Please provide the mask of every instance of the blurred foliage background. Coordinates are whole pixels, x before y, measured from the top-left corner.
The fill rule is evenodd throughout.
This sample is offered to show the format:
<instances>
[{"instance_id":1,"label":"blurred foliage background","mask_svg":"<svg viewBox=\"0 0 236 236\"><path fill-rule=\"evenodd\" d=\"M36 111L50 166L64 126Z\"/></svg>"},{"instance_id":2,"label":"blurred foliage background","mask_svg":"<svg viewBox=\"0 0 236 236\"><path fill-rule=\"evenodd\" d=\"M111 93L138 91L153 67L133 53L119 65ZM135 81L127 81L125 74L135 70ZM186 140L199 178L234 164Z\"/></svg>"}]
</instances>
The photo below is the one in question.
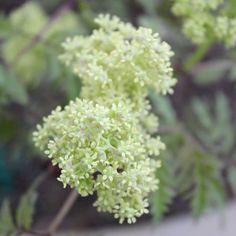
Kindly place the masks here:
<instances>
[{"instance_id":1,"label":"blurred foliage background","mask_svg":"<svg viewBox=\"0 0 236 236\"><path fill-rule=\"evenodd\" d=\"M108 13L118 15L122 20L131 22L135 25L148 27L159 33L162 39L168 42L175 53L173 64L175 74L178 79L174 95L170 97L157 96L150 90L149 98L152 104L153 110L159 117L160 121L159 132L167 146L166 151L161 153L162 167L157 174L161 182L159 190L150 197L152 204L152 217L159 221L163 218L184 211L192 211L193 215L197 217L213 207L223 209L225 202L232 200L236 193L236 154L235 145L236 141L235 132L236 90L235 86L236 76L235 62L236 58L236 52L235 47L229 50L219 43L215 43L206 51L201 60L195 60L198 47L192 44L183 34L181 28L181 20L172 14L172 0L89 0L67 1L57 0L49 1L45 0L35 1L8 0L0 2L0 190L0 199L2 206L0 222L6 222L10 230L15 223L22 228L30 228L37 191L38 197L35 218L35 225L41 226L56 212L69 190L63 190L61 185L55 181L58 171L34 149L31 139L31 135L37 123L54 108L59 104L64 106L70 100L78 96L80 92L80 81L60 63L57 57L61 51L61 42L68 36L80 34L85 35L90 33L96 27L93 22L94 17L100 13ZM91 206L92 197L78 200L72 211L71 216L65 223L68 227L76 226L82 228L111 224L115 222L110 215L98 214ZM49 173L44 183L36 187L30 188L31 184L37 177ZM13 209L19 206L13 221L10 211L10 204ZM189 62L194 61L192 67L186 66ZM145 220L151 216L140 219Z\"/></svg>"}]
</instances>

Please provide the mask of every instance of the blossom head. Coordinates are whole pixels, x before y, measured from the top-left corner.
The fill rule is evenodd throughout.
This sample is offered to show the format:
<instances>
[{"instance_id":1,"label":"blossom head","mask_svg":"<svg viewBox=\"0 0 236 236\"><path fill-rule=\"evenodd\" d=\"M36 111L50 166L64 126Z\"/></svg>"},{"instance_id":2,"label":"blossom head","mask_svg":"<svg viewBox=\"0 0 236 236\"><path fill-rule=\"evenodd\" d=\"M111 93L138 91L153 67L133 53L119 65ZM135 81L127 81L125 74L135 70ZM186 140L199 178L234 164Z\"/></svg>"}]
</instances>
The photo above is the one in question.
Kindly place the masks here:
<instances>
[{"instance_id":1,"label":"blossom head","mask_svg":"<svg viewBox=\"0 0 236 236\"><path fill-rule=\"evenodd\" d=\"M172 69L170 65L170 58L173 54L168 45L160 40L159 36L148 29L142 28L135 29L132 25L122 22L116 17L100 15L96 20L99 27L91 36L68 39L63 45L66 52L59 58L81 78L83 86L81 96L83 100L78 99L67 106L63 110L59 107L49 116L45 118L43 126L38 126L38 130L34 134L34 140L37 146L43 150L61 170L59 180L77 190L83 196L96 192L98 198L94 204L99 210L111 212L122 223L126 218L129 223L135 222L136 218L147 212L148 203L147 198L149 193L158 187L158 180L155 175L156 170L161 164L156 158L161 150L165 147L158 137L154 137L150 135L156 132L158 120L151 112L150 104L147 99L148 87L154 88L156 92L164 94L171 91L175 81L172 75Z\"/></svg>"},{"instance_id":2,"label":"blossom head","mask_svg":"<svg viewBox=\"0 0 236 236\"><path fill-rule=\"evenodd\" d=\"M59 179L65 186L68 185L76 189L83 197L97 192L97 201L94 203L98 210L112 212L122 223L126 218L130 224L134 222L136 217L148 212L147 209L148 205L147 200L148 193L155 190L158 185L158 181L155 176L156 168L160 166L159 160L149 158L152 156L155 158L164 147L159 138L154 139L140 131L139 122L135 114L131 113L129 107L123 103L116 101L109 106L104 106L90 101L77 99L62 110L59 106L45 120L42 126L38 125L37 130L34 134L34 143L51 159L53 164L58 165L61 170L61 174Z\"/></svg>"},{"instance_id":3,"label":"blossom head","mask_svg":"<svg viewBox=\"0 0 236 236\"><path fill-rule=\"evenodd\" d=\"M130 24L121 22L118 17L111 17L108 15L100 15L95 21L98 25L98 29L94 30L91 36L87 37L78 36L73 38L69 38L63 43L64 53L60 58L67 65L81 78L83 83L82 96L89 99L106 96L109 91L113 94L119 94L131 99L135 103L139 103L139 100L147 95L147 87L155 88L156 92L165 94L172 91L172 87L175 83L172 73L172 69L170 65L170 59L173 54L168 44L161 41L157 33L153 34L151 29L141 27L137 29Z\"/></svg>"},{"instance_id":4,"label":"blossom head","mask_svg":"<svg viewBox=\"0 0 236 236\"><path fill-rule=\"evenodd\" d=\"M173 12L178 16L182 17L183 21L183 31L194 43L198 44L202 44L210 40L222 42L228 47L234 47L236 43L236 12L231 9L235 8L230 1L227 2L223 0L176 0L173 6Z\"/></svg>"}]
</instances>

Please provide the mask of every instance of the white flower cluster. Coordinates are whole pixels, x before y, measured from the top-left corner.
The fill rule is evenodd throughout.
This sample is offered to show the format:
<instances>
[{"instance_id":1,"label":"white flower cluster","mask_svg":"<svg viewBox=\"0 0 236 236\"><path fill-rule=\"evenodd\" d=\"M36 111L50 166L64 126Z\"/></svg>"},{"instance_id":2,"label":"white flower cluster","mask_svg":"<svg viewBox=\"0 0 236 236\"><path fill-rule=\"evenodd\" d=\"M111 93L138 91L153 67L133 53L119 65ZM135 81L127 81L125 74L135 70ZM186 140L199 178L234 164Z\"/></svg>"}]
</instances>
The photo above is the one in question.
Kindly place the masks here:
<instances>
[{"instance_id":1,"label":"white flower cluster","mask_svg":"<svg viewBox=\"0 0 236 236\"><path fill-rule=\"evenodd\" d=\"M159 139L154 139L140 131L137 117L129 111L129 107L121 102L113 102L110 107L97 104L91 101L77 99L75 102L71 102L63 111L60 107L53 111L51 115L44 119L44 125L37 127L38 131L34 133L34 138L35 144L41 148L52 160L53 164L57 164L61 170L61 175L59 179L66 186L68 183L72 188L76 188L83 197L96 191L98 199L95 203L99 210L111 212L120 217L120 223L127 217L129 222L134 222L135 218L146 212L147 202L146 198L148 193L156 189L158 181L155 177L156 168L160 166L160 162L147 157L151 154L156 156L164 146Z\"/></svg>"},{"instance_id":2,"label":"white flower cluster","mask_svg":"<svg viewBox=\"0 0 236 236\"><path fill-rule=\"evenodd\" d=\"M196 44L200 44L204 43L209 40L222 42L228 47L234 47L236 43L236 13L235 8L236 6L235 1L213 0L176 0L173 6L173 12L178 16L183 17L183 30L186 35Z\"/></svg>"},{"instance_id":3,"label":"white flower cluster","mask_svg":"<svg viewBox=\"0 0 236 236\"><path fill-rule=\"evenodd\" d=\"M160 167L160 162L157 158L160 151L165 148L159 137L152 137L151 134L156 132L158 121L156 116L150 112L150 105L147 99L148 87L155 88L157 93L164 93L171 92L175 80L172 76L172 70L170 66L170 57L172 53L168 45L160 40L157 34L152 34L151 30L142 28L136 29L129 24L122 23L117 17L99 16L96 20L100 27L89 37L76 37L68 40L63 44L65 51L61 58L81 79L83 84L82 91L82 98L71 102L63 110L59 107L46 117L42 126L38 125L37 130L34 134L35 143L61 170L60 180L65 186L69 185L77 190L83 196L96 192L97 198L95 205L101 211L111 212L122 223L126 218L129 224L135 222L136 218L147 212L148 203L147 198L149 193L157 189L159 180L155 177L156 168Z\"/></svg>"},{"instance_id":4,"label":"white flower cluster","mask_svg":"<svg viewBox=\"0 0 236 236\"><path fill-rule=\"evenodd\" d=\"M156 92L164 94L172 92L172 87L176 82L172 75L173 71L171 67L170 58L173 54L168 44L161 41L157 33L153 34L151 29L141 27L136 29L131 25L127 23L123 23L116 17L111 17L101 15L95 20L100 27L89 37L84 37L80 36L72 38L68 38L63 45L65 52L60 58L67 65L81 78L83 83L82 96L88 99L94 99L98 97L107 97L109 92L114 97L114 92L118 95L130 98L135 105L139 105L142 100L147 96L147 87L155 88Z\"/></svg>"}]
</instances>

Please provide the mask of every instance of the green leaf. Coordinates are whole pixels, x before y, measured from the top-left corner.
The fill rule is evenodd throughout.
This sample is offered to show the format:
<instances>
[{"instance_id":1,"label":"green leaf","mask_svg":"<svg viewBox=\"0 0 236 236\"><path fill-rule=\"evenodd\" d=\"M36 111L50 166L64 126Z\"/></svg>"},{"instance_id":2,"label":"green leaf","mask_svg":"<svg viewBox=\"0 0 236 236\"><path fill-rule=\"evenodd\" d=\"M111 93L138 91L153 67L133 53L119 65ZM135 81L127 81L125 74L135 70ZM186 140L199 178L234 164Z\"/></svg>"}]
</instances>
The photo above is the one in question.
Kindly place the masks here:
<instances>
[{"instance_id":1,"label":"green leaf","mask_svg":"<svg viewBox=\"0 0 236 236\"><path fill-rule=\"evenodd\" d=\"M230 151L232 147L233 148L235 140L235 134L233 125L231 121L231 111L228 100L227 100L226 96L222 93L218 93L216 98L215 107L215 119L216 129L213 129L214 138L219 142L216 142L218 151L221 151L226 152Z\"/></svg>"},{"instance_id":2,"label":"green leaf","mask_svg":"<svg viewBox=\"0 0 236 236\"><path fill-rule=\"evenodd\" d=\"M167 156L166 155L162 161L162 166L161 168L157 170L157 177L160 181L160 184L158 190L153 194L152 199L152 212L155 220L160 221L164 214L168 209L169 204L171 203L174 196L175 195L173 183L174 180L173 175L173 171L170 164L167 160Z\"/></svg>"},{"instance_id":3,"label":"green leaf","mask_svg":"<svg viewBox=\"0 0 236 236\"><path fill-rule=\"evenodd\" d=\"M220 171L220 167L219 163L216 158L207 154L200 152L194 152L193 155L194 161L193 172L194 186L194 190L192 194L192 198L191 205L194 216L198 216L204 213L208 208L213 207L222 208L224 204L225 197L224 190L221 178Z\"/></svg>"},{"instance_id":4,"label":"green leaf","mask_svg":"<svg viewBox=\"0 0 236 236\"><path fill-rule=\"evenodd\" d=\"M5 94L5 96L11 100L12 100L21 104L26 104L28 100L27 92L26 91L24 87L17 79L14 75L9 72L1 65L0 66L0 91Z\"/></svg>"},{"instance_id":5,"label":"green leaf","mask_svg":"<svg viewBox=\"0 0 236 236\"><path fill-rule=\"evenodd\" d=\"M160 5L160 0L138 0L138 1L140 4L144 9L147 14L151 15L155 15L156 13L157 7L159 3Z\"/></svg>"},{"instance_id":6,"label":"green leaf","mask_svg":"<svg viewBox=\"0 0 236 236\"><path fill-rule=\"evenodd\" d=\"M195 129L196 134L204 145L209 148L215 153L222 154L226 154L230 152L234 145L235 136L234 127L231 116L231 111L229 103L227 97L222 93L218 93L216 96L215 101L212 105L212 109L210 109L210 105L204 100L196 99L193 100L192 107L194 111L194 116L195 121L194 123ZM200 127L197 130L196 127Z\"/></svg>"},{"instance_id":7,"label":"green leaf","mask_svg":"<svg viewBox=\"0 0 236 236\"><path fill-rule=\"evenodd\" d=\"M227 16L229 16L234 17L235 15L236 4L235 0L228 0L225 12Z\"/></svg>"},{"instance_id":8,"label":"green leaf","mask_svg":"<svg viewBox=\"0 0 236 236\"><path fill-rule=\"evenodd\" d=\"M198 65L193 71L192 69L193 78L196 83L202 85L208 85L212 83L216 82L223 78L226 73L232 67L232 63L230 62L232 61L220 59L222 60L216 60L208 62L204 62L204 65L203 63Z\"/></svg>"},{"instance_id":9,"label":"green leaf","mask_svg":"<svg viewBox=\"0 0 236 236\"><path fill-rule=\"evenodd\" d=\"M26 230L30 228L32 224L35 203L37 198L37 194L34 191L30 191L24 195L21 199L18 207L16 213L16 219L18 227L26 229Z\"/></svg>"},{"instance_id":10,"label":"green leaf","mask_svg":"<svg viewBox=\"0 0 236 236\"><path fill-rule=\"evenodd\" d=\"M152 106L154 112L162 119L164 123L171 124L175 124L176 122L176 115L174 110L171 105L170 100L169 101L168 97L164 97L159 95L157 95L152 91L150 91L149 96Z\"/></svg>"},{"instance_id":11,"label":"green leaf","mask_svg":"<svg viewBox=\"0 0 236 236\"><path fill-rule=\"evenodd\" d=\"M8 200L5 200L2 205L1 207L0 214L0 235L1 235L5 236L10 234L14 231L15 227L14 226L12 217L10 208L10 204Z\"/></svg>"},{"instance_id":12,"label":"green leaf","mask_svg":"<svg viewBox=\"0 0 236 236\"><path fill-rule=\"evenodd\" d=\"M10 35L14 33L15 33L15 31L12 26L10 22L7 18L8 17L4 16L1 12L0 15L0 38L5 38Z\"/></svg>"},{"instance_id":13,"label":"green leaf","mask_svg":"<svg viewBox=\"0 0 236 236\"><path fill-rule=\"evenodd\" d=\"M49 69L48 67L49 71L49 75L48 75L50 79L54 81L55 80L59 78L60 78L61 69L61 65L58 63L60 63L56 57L54 56L56 55L49 54L49 64L48 62Z\"/></svg>"},{"instance_id":14,"label":"green leaf","mask_svg":"<svg viewBox=\"0 0 236 236\"><path fill-rule=\"evenodd\" d=\"M195 115L196 115L201 123L201 125L205 128L211 127L210 126L212 122L209 109L206 103L203 101L199 99L194 99L192 105Z\"/></svg>"}]
</instances>

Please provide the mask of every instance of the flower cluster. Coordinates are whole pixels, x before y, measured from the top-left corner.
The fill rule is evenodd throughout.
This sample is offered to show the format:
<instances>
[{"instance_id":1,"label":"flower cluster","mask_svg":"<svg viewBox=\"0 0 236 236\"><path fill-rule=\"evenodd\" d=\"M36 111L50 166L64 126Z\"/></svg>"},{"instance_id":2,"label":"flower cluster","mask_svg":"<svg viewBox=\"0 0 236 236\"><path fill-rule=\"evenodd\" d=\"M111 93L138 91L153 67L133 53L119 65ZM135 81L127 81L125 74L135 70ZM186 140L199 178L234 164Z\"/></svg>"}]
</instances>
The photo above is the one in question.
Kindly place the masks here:
<instances>
[{"instance_id":1,"label":"flower cluster","mask_svg":"<svg viewBox=\"0 0 236 236\"><path fill-rule=\"evenodd\" d=\"M235 9L236 5L234 1L214 0L176 0L173 6L173 11L175 15L183 17L183 31L194 43L199 44L205 43L206 41L210 40L222 42L228 47L234 47L236 43L236 13Z\"/></svg>"},{"instance_id":2,"label":"flower cluster","mask_svg":"<svg viewBox=\"0 0 236 236\"><path fill-rule=\"evenodd\" d=\"M152 87L158 92L164 94L172 91L172 87L175 83L175 79L173 79L170 58L173 54L168 44L161 41L158 34L153 34L151 29L141 28L135 29L131 24L120 22L119 18L115 17L110 18L108 15L101 15L94 21L99 25L99 29L95 30L90 37L86 37L80 36L72 38L68 38L63 45L65 52L60 58L67 65L81 78L83 83L82 96L85 98L94 100L98 97L102 97L115 96L123 97L127 99L131 99L132 103L138 108L144 109L146 105L144 99L147 95L147 87Z\"/></svg>"},{"instance_id":3,"label":"flower cluster","mask_svg":"<svg viewBox=\"0 0 236 236\"><path fill-rule=\"evenodd\" d=\"M42 43L37 44L26 53L15 63L14 62L21 50L22 50L29 44L33 37L40 32L45 25L48 20L48 17L41 7L37 3L33 2L27 2L17 9L10 14L9 20L11 27L16 34L9 38L3 43L2 48L2 52L6 63L10 64L15 73L25 84L29 84L33 85L39 81L40 75L44 72L48 65L47 60L48 56L47 51ZM52 24L50 28L44 35L44 40L49 40L56 37L59 33L72 31L78 26L77 21L75 15L72 13L65 13L59 20Z\"/></svg>"},{"instance_id":4,"label":"flower cluster","mask_svg":"<svg viewBox=\"0 0 236 236\"><path fill-rule=\"evenodd\" d=\"M157 158L160 151L165 148L159 137L154 137L150 135L157 131L158 119L150 111L150 106L147 97L149 87L155 88L158 93L170 93L175 82L170 65L170 57L172 53L168 45L160 40L157 34L152 34L151 30L142 28L136 29L129 24L122 23L117 17L101 16L95 20L101 28L94 31L90 37L76 37L72 39L67 39L64 45L65 53L59 58L82 79L82 99L78 98L63 109L59 107L52 112L44 121L42 126L38 125L37 130L34 134L34 142L61 170L60 181L64 184L76 189L83 196L96 192L98 198L94 204L100 211L110 211L122 223L126 218L129 224L135 222L136 218L147 212L148 203L147 198L149 193L157 189L159 180L155 177L156 168L160 167L160 162Z\"/></svg>"},{"instance_id":5,"label":"flower cluster","mask_svg":"<svg viewBox=\"0 0 236 236\"><path fill-rule=\"evenodd\" d=\"M153 160L147 156L153 155L157 155L164 146L159 139L154 139L140 131L137 117L129 111L130 107L118 101L114 101L110 106L104 106L91 101L76 99L76 101L72 102L62 110L59 106L54 110L51 115L44 119L44 126L38 126L38 130L34 135L35 144L41 148L52 160L53 164L57 164L62 170L59 180L65 185L69 184L72 188L76 188L82 196L86 196L95 192L97 193L97 200L95 203L99 210L111 212L120 218L121 223L126 217L130 222L134 222L135 218L146 212L147 202L146 198L148 193L156 189L158 181L155 177L155 170L160 165L159 161Z\"/></svg>"}]
</instances>

